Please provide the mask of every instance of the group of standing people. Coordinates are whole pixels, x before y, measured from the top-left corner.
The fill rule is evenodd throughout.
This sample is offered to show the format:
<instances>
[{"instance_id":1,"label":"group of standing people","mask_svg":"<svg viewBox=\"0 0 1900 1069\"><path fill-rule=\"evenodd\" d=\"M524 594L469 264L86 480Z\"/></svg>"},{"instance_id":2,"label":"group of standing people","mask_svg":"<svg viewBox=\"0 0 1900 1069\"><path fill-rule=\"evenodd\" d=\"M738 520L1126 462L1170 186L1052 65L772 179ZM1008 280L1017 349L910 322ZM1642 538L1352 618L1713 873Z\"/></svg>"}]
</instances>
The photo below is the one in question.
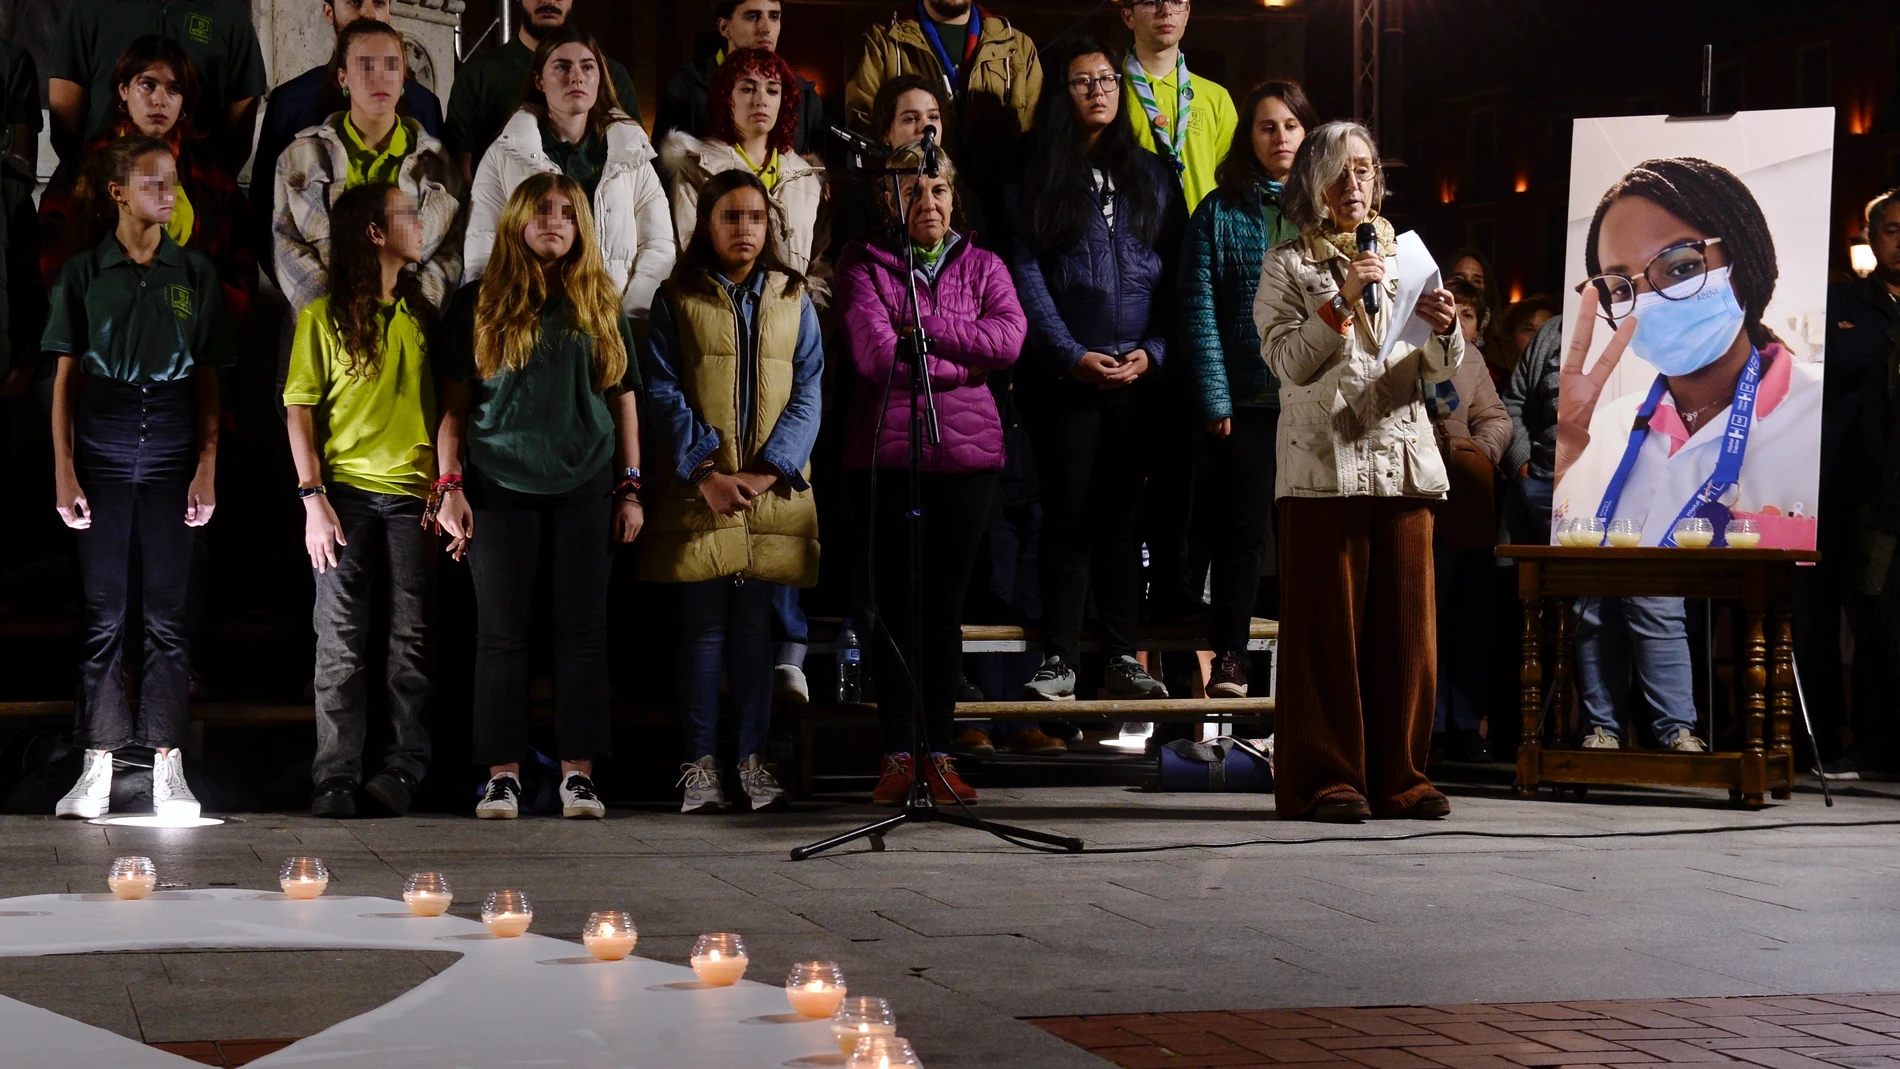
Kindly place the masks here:
<instances>
[{"instance_id":1,"label":"group of standing people","mask_svg":"<svg viewBox=\"0 0 1900 1069\"><path fill-rule=\"evenodd\" d=\"M963 0L921 0L870 31L846 93L847 123L909 177L841 182L820 159L823 105L777 53L779 0L720 0L721 53L687 66L666 87L654 146L622 69L568 18L575 0L538 0L512 40L462 67L446 111L412 78L385 0L331 0L335 57L269 94L248 205L236 187L265 83L247 13L235 0L75 0L60 31L51 100L71 192L47 197L40 248L52 307L38 348L53 361L57 508L78 536L86 618L78 722L86 759L60 815L97 816L109 807L114 751L138 743L158 753L153 797L162 813L196 814L182 762L191 606L203 566L194 533L215 511L220 377L261 267L290 306L277 372L317 596L315 813L407 812L430 765L430 616L441 547L470 567L476 596L475 759L489 769L477 816L516 817L528 726L532 605L551 601L562 815L602 817L592 763L608 756L607 595L613 545L638 542L639 576L677 588L684 812L779 808L787 797L763 759L774 693L803 692L801 589L817 582L820 544L810 462L825 410L827 335L847 403L843 486L866 535L885 757L874 800L895 805L921 777L940 803L976 801L951 759L963 603L1005 459L1005 409L1022 413L1041 486L1046 654L1023 696L1057 703L1078 695L1082 621L1092 600L1105 660L1102 693L1139 700L1169 693L1135 654L1147 554L1149 598L1199 599L1198 559L1212 567L1213 696L1247 693L1246 638L1269 532L1276 523L1284 596L1278 792L1283 817L1443 816L1449 805L1423 775L1435 701L1432 505L1450 485L1439 446L1468 378L1455 294L1436 289L1402 310L1377 146L1362 126L1320 122L1298 84L1268 81L1236 103L1183 56L1189 0L1123 0L1129 52L1075 35L1044 55L1004 18ZM923 559L908 556L910 359L921 336L943 436L922 453ZM368 637L386 617L389 742L366 766ZM716 747L722 680L739 721L733 800ZM143 646L136 718L123 692L123 658ZM911 681L922 703L925 768L913 761ZM1208 545L1192 547L1189 512L1199 508Z\"/></svg>"}]
</instances>

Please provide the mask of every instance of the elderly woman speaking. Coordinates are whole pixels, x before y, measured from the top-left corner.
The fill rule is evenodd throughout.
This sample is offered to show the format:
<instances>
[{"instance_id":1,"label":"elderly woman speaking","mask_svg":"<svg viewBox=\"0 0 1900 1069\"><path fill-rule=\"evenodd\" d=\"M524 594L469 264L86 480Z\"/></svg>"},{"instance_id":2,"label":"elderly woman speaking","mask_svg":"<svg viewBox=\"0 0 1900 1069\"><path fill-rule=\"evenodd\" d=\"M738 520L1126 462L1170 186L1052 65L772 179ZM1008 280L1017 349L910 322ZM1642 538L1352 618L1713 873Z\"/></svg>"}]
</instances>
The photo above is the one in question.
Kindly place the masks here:
<instances>
[{"instance_id":1,"label":"elderly woman speaking","mask_svg":"<svg viewBox=\"0 0 1900 1069\"><path fill-rule=\"evenodd\" d=\"M1424 775L1433 716L1436 665L1431 503L1444 498L1449 485L1428 417L1427 397L1442 397L1464 354L1451 294L1442 288L1421 294L1414 309L1432 332L1422 347L1401 341L1381 356L1388 333L1404 331L1407 309L1396 309L1398 260L1394 229L1378 212L1385 186L1376 145L1365 127L1336 121L1311 132L1298 151L1282 197L1283 210L1301 236L1268 252L1253 307L1264 359L1283 385L1277 441L1283 636L1277 735L1276 810L1281 817L1352 823L1370 816L1428 818L1448 815L1449 803ZM1375 248L1358 252L1360 232L1369 232Z\"/></svg>"}]
</instances>

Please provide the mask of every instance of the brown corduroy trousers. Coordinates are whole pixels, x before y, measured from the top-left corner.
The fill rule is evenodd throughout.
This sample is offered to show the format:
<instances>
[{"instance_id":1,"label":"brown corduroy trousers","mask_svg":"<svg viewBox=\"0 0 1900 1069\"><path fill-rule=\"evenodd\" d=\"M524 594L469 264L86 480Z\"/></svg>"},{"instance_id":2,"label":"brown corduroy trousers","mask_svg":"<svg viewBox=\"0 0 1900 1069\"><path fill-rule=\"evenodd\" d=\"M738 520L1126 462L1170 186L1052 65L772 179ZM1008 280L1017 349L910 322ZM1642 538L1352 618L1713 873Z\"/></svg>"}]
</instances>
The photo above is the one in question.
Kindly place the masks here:
<instances>
[{"instance_id":1,"label":"brown corduroy trousers","mask_svg":"<svg viewBox=\"0 0 1900 1069\"><path fill-rule=\"evenodd\" d=\"M1399 816L1432 789L1424 771L1430 744L1436 685L1436 635L1432 545L1433 517L1429 503L1418 499L1370 497L1288 498L1278 500L1281 627L1276 719L1275 786L1277 815L1287 819L1303 816L1325 796L1351 791L1365 796L1377 816Z\"/></svg>"}]
</instances>

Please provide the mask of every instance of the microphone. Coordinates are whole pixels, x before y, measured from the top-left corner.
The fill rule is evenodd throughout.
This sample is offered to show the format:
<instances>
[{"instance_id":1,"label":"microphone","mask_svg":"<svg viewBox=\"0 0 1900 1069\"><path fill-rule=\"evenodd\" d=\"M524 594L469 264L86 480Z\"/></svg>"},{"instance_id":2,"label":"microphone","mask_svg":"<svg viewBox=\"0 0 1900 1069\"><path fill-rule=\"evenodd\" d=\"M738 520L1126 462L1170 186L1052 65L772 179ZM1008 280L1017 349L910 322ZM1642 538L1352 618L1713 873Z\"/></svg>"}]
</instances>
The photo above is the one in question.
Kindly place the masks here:
<instances>
[{"instance_id":1,"label":"microphone","mask_svg":"<svg viewBox=\"0 0 1900 1069\"><path fill-rule=\"evenodd\" d=\"M1357 249L1361 254L1376 249L1377 241L1376 230L1372 222L1364 222L1358 225L1355 232ZM1379 310L1379 285L1373 284L1367 286L1363 293L1363 301L1366 312L1370 316L1377 317Z\"/></svg>"},{"instance_id":2,"label":"microphone","mask_svg":"<svg viewBox=\"0 0 1900 1069\"><path fill-rule=\"evenodd\" d=\"M940 170L937 137L938 131L934 125L927 125L922 129L923 174L933 177L939 176Z\"/></svg>"},{"instance_id":3,"label":"microphone","mask_svg":"<svg viewBox=\"0 0 1900 1069\"><path fill-rule=\"evenodd\" d=\"M881 158L889 155L889 149L855 132L839 126L830 126L829 131L833 138L840 142L853 153L876 158Z\"/></svg>"}]
</instances>

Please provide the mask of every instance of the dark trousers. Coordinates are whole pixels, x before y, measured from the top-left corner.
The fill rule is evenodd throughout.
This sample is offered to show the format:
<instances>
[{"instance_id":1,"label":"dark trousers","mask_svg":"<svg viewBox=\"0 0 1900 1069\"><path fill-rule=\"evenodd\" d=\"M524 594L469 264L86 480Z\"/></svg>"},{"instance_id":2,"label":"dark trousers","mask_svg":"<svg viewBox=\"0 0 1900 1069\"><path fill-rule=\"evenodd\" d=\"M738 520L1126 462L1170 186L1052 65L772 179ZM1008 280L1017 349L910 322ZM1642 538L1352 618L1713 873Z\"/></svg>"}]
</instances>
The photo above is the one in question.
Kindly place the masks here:
<instances>
[{"instance_id":1,"label":"dark trousers","mask_svg":"<svg viewBox=\"0 0 1900 1069\"><path fill-rule=\"evenodd\" d=\"M93 377L80 390L75 430L75 471L91 510L91 526L76 533L84 606L79 690L75 706L77 735L88 748L111 750L136 743L157 748L181 747L188 729L189 607L195 532L185 524L188 488L196 467L196 396L190 380L142 386ZM123 672L128 636L143 632L139 711L135 722L125 693ZM139 624L128 621L128 605L135 598L141 607Z\"/></svg>"},{"instance_id":2,"label":"dark trousers","mask_svg":"<svg viewBox=\"0 0 1900 1069\"><path fill-rule=\"evenodd\" d=\"M922 696L927 748L934 753L950 750L956 694L962 674L962 616L969 585L999 477L997 472L921 474L919 488L924 534L921 560L912 560L909 521L909 472L903 468L851 472L853 490L862 515L873 515L869 500L874 477L877 497L874 526L877 607L883 631L871 641L873 671L878 682L879 715L886 753L910 752L913 743L911 678L893 650L893 643L909 659L913 629L917 630L922 664L912 664ZM921 603L913 602L913 576L916 580Z\"/></svg>"},{"instance_id":3,"label":"dark trousers","mask_svg":"<svg viewBox=\"0 0 1900 1069\"><path fill-rule=\"evenodd\" d=\"M1148 387L1156 396L1145 420L1149 426L1152 470L1165 476L1149 481L1143 488L1140 531L1147 558L1147 604L1153 612L1153 620L1172 620L1199 608L1208 562L1191 543L1192 521L1198 505L1198 488L1193 474L1199 438L1206 437L1185 394L1185 377L1169 369Z\"/></svg>"},{"instance_id":4,"label":"dark trousers","mask_svg":"<svg viewBox=\"0 0 1900 1069\"><path fill-rule=\"evenodd\" d=\"M1134 653L1141 584L1139 517L1144 482L1150 466L1153 406L1147 382L1107 391L1071 380L1040 384L1033 402L1025 396L1025 407L1038 461L1044 518L1039 555L1047 652L1075 666L1086 604L1093 593L1104 655L1111 658ZM1185 470L1169 477L1187 479Z\"/></svg>"},{"instance_id":5,"label":"dark trousers","mask_svg":"<svg viewBox=\"0 0 1900 1069\"><path fill-rule=\"evenodd\" d=\"M1399 498L1288 498L1279 500L1282 652L1276 724L1276 811L1281 818L1301 817L1323 798L1350 791L1363 795L1380 815L1397 815L1421 799L1432 787L1425 774L1434 706L1436 653L1432 560L1432 514L1428 502Z\"/></svg>"},{"instance_id":6,"label":"dark trousers","mask_svg":"<svg viewBox=\"0 0 1900 1069\"><path fill-rule=\"evenodd\" d=\"M679 584L680 638L676 681L682 712L687 762L716 753L720 677L723 669L738 718L738 759L765 754L772 708L774 666L772 632L783 584L730 577Z\"/></svg>"},{"instance_id":7,"label":"dark trousers","mask_svg":"<svg viewBox=\"0 0 1900 1069\"><path fill-rule=\"evenodd\" d=\"M1438 671L1434 731L1477 731L1486 714L1486 693L1490 683L1491 611L1495 555L1491 549L1446 550L1434 547L1435 588L1438 629Z\"/></svg>"},{"instance_id":8,"label":"dark trousers","mask_svg":"<svg viewBox=\"0 0 1900 1069\"><path fill-rule=\"evenodd\" d=\"M607 600L610 575L611 470L604 470L579 488L562 495L528 495L486 484L475 471L467 476L475 522L468 553L477 606L477 653L474 704L474 761L490 766L519 761L527 748L531 674L530 625L539 563L545 554L550 564L551 641L555 661L554 700L558 758L581 761L610 753L607 652Z\"/></svg>"},{"instance_id":9,"label":"dark trousers","mask_svg":"<svg viewBox=\"0 0 1900 1069\"><path fill-rule=\"evenodd\" d=\"M1209 648L1217 653L1245 653L1263 567L1266 543L1275 513L1275 493L1278 408L1235 408L1228 438L1206 435L1196 499L1208 545L1211 595L1208 630Z\"/></svg>"},{"instance_id":10,"label":"dark trousers","mask_svg":"<svg viewBox=\"0 0 1900 1069\"><path fill-rule=\"evenodd\" d=\"M382 494L336 484L327 495L347 543L337 547L337 566L314 574L315 692L317 747L312 769L314 783L338 777L361 782L369 706L366 641L378 608L371 597L379 577L386 582L388 593L388 631L385 674L392 734L382 764L422 779L429 763L430 743L425 723L435 695L426 633L433 600L438 549L435 537L420 525L425 503L415 496Z\"/></svg>"}]
</instances>

